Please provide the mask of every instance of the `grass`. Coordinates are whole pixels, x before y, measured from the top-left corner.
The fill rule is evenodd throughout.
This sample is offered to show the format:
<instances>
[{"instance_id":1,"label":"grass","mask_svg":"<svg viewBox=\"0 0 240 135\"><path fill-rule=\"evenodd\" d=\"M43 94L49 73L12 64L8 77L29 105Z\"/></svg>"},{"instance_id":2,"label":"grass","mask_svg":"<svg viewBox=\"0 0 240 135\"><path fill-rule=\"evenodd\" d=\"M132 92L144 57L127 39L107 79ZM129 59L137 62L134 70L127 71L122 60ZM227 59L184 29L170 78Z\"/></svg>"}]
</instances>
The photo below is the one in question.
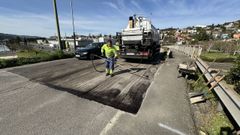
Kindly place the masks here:
<instances>
[{"instance_id":1,"label":"grass","mask_svg":"<svg viewBox=\"0 0 240 135\"><path fill-rule=\"evenodd\" d=\"M228 119L224 113L220 112L216 112L210 120L206 126L207 132L210 135L227 135L231 134L231 133L233 129L233 127Z\"/></svg>"},{"instance_id":2,"label":"grass","mask_svg":"<svg viewBox=\"0 0 240 135\"><path fill-rule=\"evenodd\" d=\"M65 54L64 52L60 51L51 52L39 51L33 50L31 51L23 51L17 52L18 58L10 59L0 59L0 68L5 68L10 67L23 65L28 64L36 63L46 61L50 61L59 59L70 58L74 56L74 54Z\"/></svg>"},{"instance_id":3,"label":"grass","mask_svg":"<svg viewBox=\"0 0 240 135\"><path fill-rule=\"evenodd\" d=\"M206 99L210 100L212 104L216 104L217 99L216 99L214 95L210 90L209 92L209 88L206 84L204 77L199 73L197 73L198 77L199 77L198 80L191 83L191 90L195 92L200 92L204 93L204 94L206 98Z\"/></svg>"},{"instance_id":4,"label":"grass","mask_svg":"<svg viewBox=\"0 0 240 135\"><path fill-rule=\"evenodd\" d=\"M238 56L231 55L226 53L214 52L204 52L206 53L202 53L200 57L202 60L210 62L216 61L214 62L234 62L237 57Z\"/></svg>"},{"instance_id":5,"label":"grass","mask_svg":"<svg viewBox=\"0 0 240 135\"><path fill-rule=\"evenodd\" d=\"M38 51L34 50L28 51L24 50L26 51L21 51L17 52L17 56L20 58L25 58L40 57L47 57L51 55L51 53L50 52L42 51Z\"/></svg>"},{"instance_id":6,"label":"grass","mask_svg":"<svg viewBox=\"0 0 240 135\"><path fill-rule=\"evenodd\" d=\"M208 90L209 88L206 84L204 77L199 73L197 74L199 78L198 81L191 81L190 85L191 91L197 92L201 92L205 93L205 98L210 102L210 106L207 107L209 108L204 108L208 111L204 111L200 113L202 114L197 113L198 115L198 120L202 122L199 123L203 123L197 127L209 135L220 135L218 134L226 135L224 134L228 135L233 129L233 127L231 123L227 117L224 112L218 111L216 110L218 102L218 100L215 96L213 92Z\"/></svg>"}]
</instances>

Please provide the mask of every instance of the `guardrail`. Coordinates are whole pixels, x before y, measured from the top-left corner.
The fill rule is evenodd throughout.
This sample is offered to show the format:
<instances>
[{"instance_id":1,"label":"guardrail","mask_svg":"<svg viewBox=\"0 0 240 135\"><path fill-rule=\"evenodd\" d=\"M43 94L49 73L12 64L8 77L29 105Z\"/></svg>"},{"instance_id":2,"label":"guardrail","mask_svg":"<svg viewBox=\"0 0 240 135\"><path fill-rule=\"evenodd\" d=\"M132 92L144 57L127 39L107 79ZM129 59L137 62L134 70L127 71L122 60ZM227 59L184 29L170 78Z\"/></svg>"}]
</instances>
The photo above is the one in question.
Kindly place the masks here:
<instances>
[{"instance_id":1,"label":"guardrail","mask_svg":"<svg viewBox=\"0 0 240 135\"><path fill-rule=\"evenodd\" d=\"M192 58L196 58L200 56L202 52L202 48L199 46L184 46L186 45L182 46L178 45L176 46L168 46L169 48L174 49L183 53L186 54L186 55L191 57Z\"/></svg>"},{"instance_id":2,"label":"guardrail","mask_svg":"<svg viewBox=\"0 0 240 135\"><path fill-rule=\"evenodd\" d=\"M221 82L217 83L215 80L210 83L212 85L214 85L216 83L218 84L214 87L214 91L221 101L232 117L238 125L239 127L240 125L240 98L238 94L235 91L224 86L225 85ZM204 62L199 58L197 58L196 63L199 69L200 69L202 73L206 73L204 75L207 80L210 81L211 81L214 75L210 73L208 67L206 63Z\"/></svg>"},{"instance_id":3,"label":"guardrail","mask_svg":"<svg viewBox=\"0 0 240 135\"><path fill-rule=\"evenodd\" d=\"M204 75L205 78L209 81L212 86L215 85L213 89L216 94L229 113L239 128L240 126L240 98L239 94L235 91L226 87L222 82L217 82L214 78L214 74L209 71L209 67L204 61L199 58L198 58L201 54L202 49L199 47L196 48L187 46L183 47L184 46L169 46L169 48L174 49L178 51L182 52L192 58L196 58L196 64L200 70Z\"/></svg>"}]
</instances>

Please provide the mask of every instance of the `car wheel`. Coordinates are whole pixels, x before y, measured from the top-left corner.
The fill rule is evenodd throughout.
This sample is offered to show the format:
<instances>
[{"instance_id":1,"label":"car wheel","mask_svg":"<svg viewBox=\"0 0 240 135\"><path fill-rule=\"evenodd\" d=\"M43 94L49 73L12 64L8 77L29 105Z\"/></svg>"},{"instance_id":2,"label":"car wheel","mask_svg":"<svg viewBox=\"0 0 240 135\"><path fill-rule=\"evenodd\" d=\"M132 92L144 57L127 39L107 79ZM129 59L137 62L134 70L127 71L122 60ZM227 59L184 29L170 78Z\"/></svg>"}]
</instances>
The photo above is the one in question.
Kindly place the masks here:
<instances>
[{"instance_id":1,"label":"car wheel","mask_svg":"<svg viewBox=\"0 0 240 135\"><path fill-rule=\"evenodd\" d=\"M90 60L91 59L91 55L93 54L89 53L87 56L87 59Z\"/></svg>"}]
</instances>

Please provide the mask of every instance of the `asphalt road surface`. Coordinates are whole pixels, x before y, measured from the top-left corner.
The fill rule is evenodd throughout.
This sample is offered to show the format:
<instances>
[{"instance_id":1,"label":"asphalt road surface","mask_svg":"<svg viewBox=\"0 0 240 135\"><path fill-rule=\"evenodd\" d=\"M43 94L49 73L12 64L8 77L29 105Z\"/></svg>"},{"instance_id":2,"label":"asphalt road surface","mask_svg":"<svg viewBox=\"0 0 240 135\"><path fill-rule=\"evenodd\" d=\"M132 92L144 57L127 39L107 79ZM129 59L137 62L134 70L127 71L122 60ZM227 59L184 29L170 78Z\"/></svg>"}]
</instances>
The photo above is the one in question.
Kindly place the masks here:
<instances>
[{"instance_id":1,"label":"asphalt road surface","mask_svg":"<svg viewBox=\"0 0 240 135\"><path fill-rule=\"evenodd\" d=\"M138 64L140 63L130 63L119 60L120 66L117 66L114 77L105 77L104 66L104 62L101 60L95 60L94 63L98 71L104 71L102 72L96 72L94 69L91 61L83 60L73 59L61 60L30 65L2 70L0 80L1 85L0 92L0 133L7 134L28 134L35 133L39 134L43 133L56 134L61 134L76 133L75 130L82 134L82 131L89 131L90 133L97 134L97 129L102 127L96 125L93 127L92 123L98 123L103 126L114 113L118 109L131 113L137 113L141 105L145 93L153 78L154 73L157 71L158 65L154 65L150 63ZM98 121L98 117L103 120ZM38 127L39 131L34 129ZM55 129L60 129L55 132ZM104 115L104 117L99 116Z\"/></svg>"},{"instance_id":2,"label":"asphalt road surface","mask_svg":"<svg viewBox=\"0 0 240 135\"><path fill-rule=\"evenodd\" d=\"M184 79L176 79L177 73L175 65L182 59L177 58L177 62L173 60L169 61L173 66L168 63L160 64L154 64L145 62L141 63L126 62L122 60L117 61L120 65L116 67L115 73L114 77L105 76L103 60L94 60L97 70L104 72L98 72L94 69L91 61L84 60L70 59L60 60L35 64L0 70L0 134L7 135L19 134L24 135L47 134L52 135L79 134L84 135L127 134L131 135L136 134L194 134L193 126L194 126L192 119L188 101L185 96L186 94ZM173 82L171 93L168 93L167 89ZM171 124L180 129L172 129ZM160 78L155 81L156 75L156 72ZM182 112L174 112L175 109L182 110ZM154 79L156 84L153 85ZM179 98L173 99L174 96ZM169 79L172 81L170 84Z\"/></svg>"}]
</instances>

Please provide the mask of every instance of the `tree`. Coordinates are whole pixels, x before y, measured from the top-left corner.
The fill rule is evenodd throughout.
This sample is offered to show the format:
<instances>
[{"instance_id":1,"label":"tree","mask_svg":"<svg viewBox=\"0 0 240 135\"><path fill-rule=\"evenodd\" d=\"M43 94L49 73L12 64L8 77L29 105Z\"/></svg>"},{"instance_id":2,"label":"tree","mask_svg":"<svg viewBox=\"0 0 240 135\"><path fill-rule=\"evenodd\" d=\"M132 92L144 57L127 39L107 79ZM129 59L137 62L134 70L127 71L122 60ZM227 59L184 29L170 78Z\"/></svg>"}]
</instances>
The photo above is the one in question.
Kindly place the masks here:
<instances>
[{"instance_id":1,"label":"tree","mask_svg":"<svg viewBox=\"0 0 240 135\"><path fill-rule=\"evenodd\" d=\"M22 39L18 36L17 36L15 41L16 41L17 44L20 44L21 40Z\"/></svg>"},{"instance_id":2,"label":"tree","mask_svg":"<svg viewBox=\"0 0 240 135\"><path fill-rule=\"evenodd\" d=\"M197 30L197 34L196 34L192 37L198 41L209 41L210 37L211 36L207 34L205 29L198 27Z\"/></svg>"},{"instance_id":3,"label":"tree","mask_svg":"<svg viewBox=\"0 0 240 135\"><path fill-rule=\"evenodd\" d=\"M240 78L240 55L236 60L236 62L234 66L233 67L232 69L231 67L229 74L227 76L227 81L230 83L235 85L235 88L238 93L240 93L240 80L239 82Z\"/></svg>"},{"instance_id":4,"label":"tree","mask_svg":"<svg viewBox=\"0 0 240 135\"><path fill-rule=\"evenodd\" d=\"M215 27L213 23L210 27L212 31L213 29L214 31L214 27Z\"/></svg>"},{"instance_id":5,"label":"tree","mask_svg":"<svg viewBox=\"0 0 240 135\"><path fill-rule=\"evenodd\" d=\"M226 27L222 26L221 25L222 32L226 33L224 32L226 32Z\"/></svg>"}]
</instances>

